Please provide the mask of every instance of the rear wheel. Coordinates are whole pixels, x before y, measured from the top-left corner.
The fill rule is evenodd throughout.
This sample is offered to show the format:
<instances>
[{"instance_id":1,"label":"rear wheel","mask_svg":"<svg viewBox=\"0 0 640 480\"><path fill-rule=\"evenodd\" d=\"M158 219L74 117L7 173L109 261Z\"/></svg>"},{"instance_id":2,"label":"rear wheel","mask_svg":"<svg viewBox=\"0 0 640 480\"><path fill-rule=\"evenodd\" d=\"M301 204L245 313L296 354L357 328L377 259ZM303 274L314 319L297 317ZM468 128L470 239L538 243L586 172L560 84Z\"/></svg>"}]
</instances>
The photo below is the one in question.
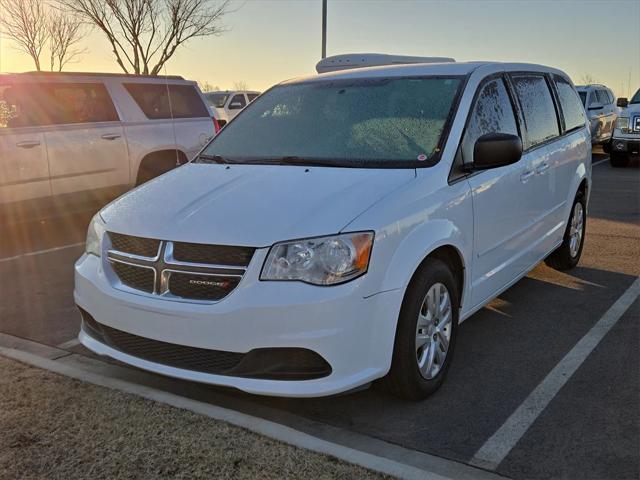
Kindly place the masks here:
<instances>
[{"instance_id":1,"label":"rear wheel","mask_svg":"<svg viewBox=\"0 0 640 480\"><path fill-rule=\"evenodd\" d=\"M583 192L578 192L575 199L562 244L545 260L546 264L555 269L562 271L571 269L577 265L581 256L584 243L584 237L586 225L586 200Z\"/></svg>"},{"instance_id":2,"label":"rear wheel","mask_svg":"<svg viewBox=\"0 0 640 480\"><path fill-rule=\"evenodd\" d=\"M627 154L624 154L612 152L610 155L610 162L613 167L620 168L627 167L630 161L630 160Z\"/></svg>"},{"instance_id":3,"label":"rear wheel","mask_svg":"<svg viewBox=\"0 0 640 480\"><path fill-rule=\"evenodd\" d=\"M414 276L405 295L398 321L391 369L385 380L390 390L399 397L410 400L422 400L436 391L444 381L453 356L457 332L459 300L454 275L445 263L437 259L428 259Z\"/></svg>"}]
</instances>

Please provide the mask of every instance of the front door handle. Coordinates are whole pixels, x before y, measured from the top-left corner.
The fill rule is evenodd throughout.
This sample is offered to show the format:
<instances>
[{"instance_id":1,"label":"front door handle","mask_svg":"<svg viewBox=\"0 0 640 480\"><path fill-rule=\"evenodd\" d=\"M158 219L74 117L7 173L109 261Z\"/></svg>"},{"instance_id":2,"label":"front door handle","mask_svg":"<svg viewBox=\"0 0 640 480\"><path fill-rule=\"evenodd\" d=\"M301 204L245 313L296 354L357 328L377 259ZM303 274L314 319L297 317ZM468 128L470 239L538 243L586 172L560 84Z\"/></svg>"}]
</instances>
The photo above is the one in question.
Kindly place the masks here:
<instances>
[{"instance_id":1,"label":"front door handle","mask_svg":"<svg viewBox=\"0 0 640 480\"><path fill-rule=\"evenodd\" d=\"M543 163L537 166L536 171L537 174L541 174L543 173L550 168L549 164L546 162Z\"/></svg>"},{"instance_id":2,"label":"front door handle","mask_svg":"<svg viewBox=\"0 0 640 480\"><path fill-rule=\"evenodd\" d=\"M521 174L520 179L522 183L526 183L529 179L535 175L535 172L532 170L528 170Z\"/></svg>"},{"instance_id":3,"label":"front door handle","mask_svg":"<svg viewBox=\"0 0 640 480\"><path fill-rule=\"evenodd\" d=\"M117 134L105 134L101 136L102 139L107 140L113 140L117 139L121 137L121 135Z\"/></svg>"},{"instance_id":4,"label":"front door handle","mask_svg":"<svg viewBox=\"0 0 640 480\"><path fill-rule=\"evenodd\" d=\"M24 141L16 144L17 147L26 149L30 149L41 145L41 141Z\"/></svg>"}]
</instances>

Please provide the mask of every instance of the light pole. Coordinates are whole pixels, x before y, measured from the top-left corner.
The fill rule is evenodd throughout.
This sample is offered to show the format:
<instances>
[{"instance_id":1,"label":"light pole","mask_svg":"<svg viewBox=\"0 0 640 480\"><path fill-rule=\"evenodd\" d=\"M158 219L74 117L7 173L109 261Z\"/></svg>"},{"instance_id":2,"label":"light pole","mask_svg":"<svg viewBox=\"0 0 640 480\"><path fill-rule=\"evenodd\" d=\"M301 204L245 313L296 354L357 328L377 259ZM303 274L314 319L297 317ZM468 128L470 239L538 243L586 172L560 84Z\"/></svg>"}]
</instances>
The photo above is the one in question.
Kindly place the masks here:
<instances>
[{"instance_id":1,"label":"light pole","mask_svg":"<svg viewBox=\"0 0 640 480\"><path fill-rule=\"evenodd\" d=\"M322 0L322 50L321 57L322 59L326 58L326 45L327 37L326 39L327 19L327 0Z\"/></svg>"}]
</instances>

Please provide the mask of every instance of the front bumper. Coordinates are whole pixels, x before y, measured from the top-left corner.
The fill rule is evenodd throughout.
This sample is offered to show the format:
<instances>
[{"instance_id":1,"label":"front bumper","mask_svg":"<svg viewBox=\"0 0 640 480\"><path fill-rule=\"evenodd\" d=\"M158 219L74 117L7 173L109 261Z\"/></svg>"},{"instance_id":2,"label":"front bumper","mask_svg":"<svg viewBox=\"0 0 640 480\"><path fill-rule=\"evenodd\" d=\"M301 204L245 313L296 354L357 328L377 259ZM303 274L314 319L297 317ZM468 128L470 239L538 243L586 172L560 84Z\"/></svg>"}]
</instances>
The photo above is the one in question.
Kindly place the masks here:
<instances>
[{"instance_id":1,"label":"front bumper","mask_svg":"<svg viewBox=\"0 0 640 480\"><path fill-rule=\"evenodd\" d=\"M343 285L331 287L318 287L296 282L259 282L259 269L249 269L235 291L218 303L202 304L164 300L117 290L112 287L101 268L101 259L91 255L85 255L76 262L74 296L77 305L88 313L99 323L120 331L157 341L195 348L244 353L260 348L299 348L314 351L329 363L332 372L326 377L309 380L271 380L210 374L146 360L123 352L97 340L84 331L80 331L79 340L89 349L99 354L106 355L136 367L172 377L235 388L254 394L300 397L324 396L347 391L384 376L390 368L397 319L403 292L399 289L364 297L361 283L366 281L366 276Z\"/></svg>"},{"instance_id":2,"label":"front bumper","mask_svg":"<svg viewBox=\"0 0 640 480\"><path fill-rule=\"evenodd\" d=\"M626 153L630 155L640 155L640 135L639 138L630 139L624 138L613 138L611 145L611 153Z\"/></svg>"}]
</instances>

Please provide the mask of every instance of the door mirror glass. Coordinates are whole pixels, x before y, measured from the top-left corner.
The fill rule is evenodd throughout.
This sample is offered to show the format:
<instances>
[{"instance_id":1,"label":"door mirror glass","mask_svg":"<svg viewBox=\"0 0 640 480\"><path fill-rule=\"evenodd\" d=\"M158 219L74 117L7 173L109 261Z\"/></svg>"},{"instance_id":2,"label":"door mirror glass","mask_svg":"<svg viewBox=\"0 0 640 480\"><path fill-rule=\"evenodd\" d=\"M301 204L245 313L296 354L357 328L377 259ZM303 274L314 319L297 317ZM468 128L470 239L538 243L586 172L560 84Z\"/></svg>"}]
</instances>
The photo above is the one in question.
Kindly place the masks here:
<instances>
[{"instance_id":1,"label":"door mirror glass","mask_svg":"<svg viewBox=\"0 0 640 480\"><path fill-rule=\"evenodd\" d=\"M623 97L617 99L617 106L622 108L626 108L627 107L629 103L627 98Z\"/></svg>"},{"instance_id":2,"label":"door mirror glass","mask_svg":"<svg viewBox=\"0 0 640 480\"><path fill-rule=\"evenodd\" d=\"M471 166L471 170L481 170L500 167L512 164L518 162L522 156L523 148L521 139L517 136L512 134L498 133L490 133L482 136L477 140L474 146L474 160Z\"/></svg>"},{"instance_id":3,"label":"door mirror glass","mask_svg":"<svg viewBox=\"0 0 640 480\"><path fill-rule=\"evenodd\" d=\"M603 104L600 103L596 101L597 102L592 102L589 107L589 110L600 110L604 108Z\"/></svg>"}]
</instances>

